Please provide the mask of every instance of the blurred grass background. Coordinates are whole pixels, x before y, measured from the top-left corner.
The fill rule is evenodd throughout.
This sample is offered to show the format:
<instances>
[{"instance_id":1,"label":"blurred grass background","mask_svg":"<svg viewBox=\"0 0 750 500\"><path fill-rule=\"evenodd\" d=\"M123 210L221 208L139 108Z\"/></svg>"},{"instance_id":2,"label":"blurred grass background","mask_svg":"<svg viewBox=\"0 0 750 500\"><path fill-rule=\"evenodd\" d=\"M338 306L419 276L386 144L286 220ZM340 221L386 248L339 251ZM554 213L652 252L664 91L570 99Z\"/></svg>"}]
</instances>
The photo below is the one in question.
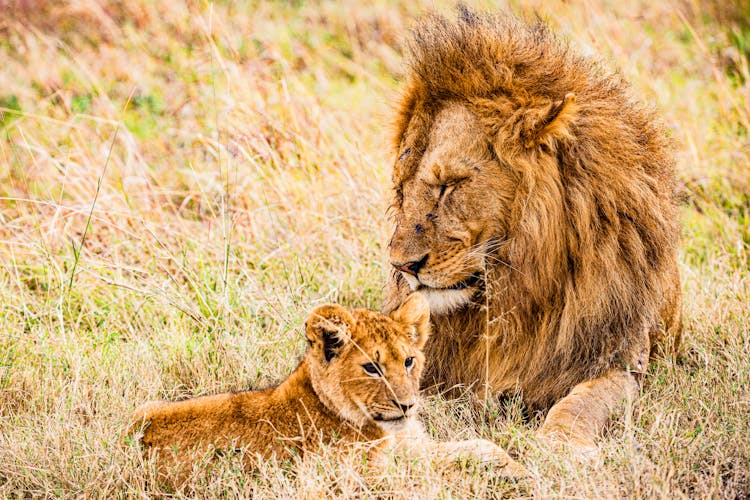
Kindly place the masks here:
<instances>
[{"instance_id":1,"label":"blurred grass background","mask_svg":"<svg viewBox=\"0 0 750 500\"><path fill-rule=\"evenodd\" d=\"M453 3L441 0L170 2L95 0L0 0L0 496L136 496L165 494L135 450L119 444L121 430L135 406L152 398L175 398L268 385L287 376L303 350L300 327L311 306L328 301L379 309L386 272L390 154L387 149L390 115L401 71L401 42L418 18L434 10L453 15ZM537 422L522 421L519 402L493 403L479 416L463 404L430 397L424 417L436 437L487 437L503 444L535 470L534 478L519 484L500 480L491 467L439 472L414 463L396 463L389 474L368 478L330 454L306 463L270 464L253 477L240 474L230 458L211 471L199 471L178 495L455 497L460 496L670 496L746 498L750 495L750 147L750 2L746 0L470 2L475 7L543 17L581 52L598 55L622 71L645 100L659 107L678 146L678 174L685 187L681 262L686 326L681 360L652 363L649 380L633 419L614 423L602 446L602 461L586 466L538 450L530 435Z\"/></svg>"}]
</instances>

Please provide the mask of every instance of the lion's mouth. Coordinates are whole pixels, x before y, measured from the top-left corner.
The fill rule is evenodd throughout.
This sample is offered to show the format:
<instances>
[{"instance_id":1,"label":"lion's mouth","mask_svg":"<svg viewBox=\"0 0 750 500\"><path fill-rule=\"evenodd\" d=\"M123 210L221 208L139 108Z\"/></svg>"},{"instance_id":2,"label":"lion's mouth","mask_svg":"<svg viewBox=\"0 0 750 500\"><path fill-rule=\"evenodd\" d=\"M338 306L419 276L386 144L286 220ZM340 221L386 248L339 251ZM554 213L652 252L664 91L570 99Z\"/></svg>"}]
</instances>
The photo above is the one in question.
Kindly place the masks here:
<instances>
[{"instance_id":1,"label":"lion's mouth","mask_svg":"<svg viewBox=\"0 0 750 500\"><path fill-rule=\"evenodd\" d=\"M452 285L444 287L440 287L428 286L420 283L420 287L416 290L428 289L437 290L463 290L475 286L480 280L482 276L478 273L474 273L466 279L458 282Z\"/></svg>"}]
</instances>

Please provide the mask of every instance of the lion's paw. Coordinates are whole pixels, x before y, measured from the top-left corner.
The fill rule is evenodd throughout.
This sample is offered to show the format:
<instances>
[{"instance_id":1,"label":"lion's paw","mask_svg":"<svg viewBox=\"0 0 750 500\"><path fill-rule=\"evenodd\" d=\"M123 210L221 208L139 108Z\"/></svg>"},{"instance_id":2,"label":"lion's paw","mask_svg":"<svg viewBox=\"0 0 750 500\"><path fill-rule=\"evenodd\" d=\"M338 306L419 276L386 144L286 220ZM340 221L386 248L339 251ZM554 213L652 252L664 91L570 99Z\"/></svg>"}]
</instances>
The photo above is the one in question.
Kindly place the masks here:
<instances>
[{"instance_id":1,"label":"lion's paw","mask_svg":"<svg viewBox=\"0 0 750 500\"><path fill-rule=\"evenodd\" d=\"M566 454L581 463L593 464L599 459L599 449L594 441L584 436L578 436L571 434L559 429L551 430L542 428L536 433L537 441L544 447L557 454Z\"/></svg>"}]
</instances>

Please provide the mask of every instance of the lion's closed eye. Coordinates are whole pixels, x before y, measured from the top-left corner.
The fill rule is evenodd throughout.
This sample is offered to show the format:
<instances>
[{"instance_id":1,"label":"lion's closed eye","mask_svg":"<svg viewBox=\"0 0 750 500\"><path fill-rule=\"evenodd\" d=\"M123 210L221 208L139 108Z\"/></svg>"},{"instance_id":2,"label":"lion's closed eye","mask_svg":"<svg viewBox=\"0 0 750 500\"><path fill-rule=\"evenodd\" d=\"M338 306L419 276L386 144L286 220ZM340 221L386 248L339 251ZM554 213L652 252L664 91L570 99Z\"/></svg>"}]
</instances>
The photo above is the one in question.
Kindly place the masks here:
<instances>
[{"instance_id":1,"label":"lion's closed eye","mask_svg":"<svg viewBox=\"0 0 750 500\"><path fill-rule=\"evenodd\" d=\"M451 177L444 180L437 180L430 184L429 183L430 189L434 197L438 202L445 202L457 188L464 183L469 180L469 177Z\"/></svg>"}]
</instances>

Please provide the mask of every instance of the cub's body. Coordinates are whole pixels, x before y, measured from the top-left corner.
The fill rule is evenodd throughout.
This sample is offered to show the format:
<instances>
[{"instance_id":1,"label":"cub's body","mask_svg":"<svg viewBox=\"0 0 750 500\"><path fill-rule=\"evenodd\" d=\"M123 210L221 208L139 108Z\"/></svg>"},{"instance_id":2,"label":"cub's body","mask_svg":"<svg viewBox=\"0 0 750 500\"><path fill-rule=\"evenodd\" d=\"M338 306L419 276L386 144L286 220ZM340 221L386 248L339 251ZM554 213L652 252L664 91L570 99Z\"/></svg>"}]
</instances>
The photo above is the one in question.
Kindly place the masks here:
<instances>
[{"instance_id":1,"label":"cub's body","mask_svg":"<svg viewBox=\"0 0 750 500\"><path fill-rule=\"evenodd\" d=\"M200 397L177 402L154 402L143 405L135 412L135 423L146 422L141 443L148 448L159 450L166 460L191 461L211 448L218 450L244 449L251 452L250 458L258 455L265 459L273 457L285 458L293 454L300 455L309 450L316 450L321 443L377 441L385 437L385 432L373 423L359 427L345 420L324 405L313 389L307 364L304 360L291 375L279 386L261 391L248 391Z\"/></svg>"},{"instance_id":2,"label":"cub's body","mask_svg":"<svg viewBox=\"0 0 750 500\"><path fill-rule=\"evenodd\" d=\"M429 305L422 296L414 294L388 316L364 309L349 310L333 305L320 306L312 312L306 323L306 333L309 349L295 371L279 386L261 391L251 391L200 397L178 402L150 402L136 409L130 432L142 429L140 442L146 450L157 454L157 462L161 469L176 467L182 472L212 451L220 453L243 451L247 467L252 467L259 458L288 458L318 451L322 444L340 446L364 446L368 456L377 462L386 450L402 447L445 461L463 456L499 462L505 474L516 475L525 473L502 449L490 442L482 439L434 444L427 439L417 418L419 398L419 381L425 361L421 350L430 334Z\"/></svg>"}]
</instances>

